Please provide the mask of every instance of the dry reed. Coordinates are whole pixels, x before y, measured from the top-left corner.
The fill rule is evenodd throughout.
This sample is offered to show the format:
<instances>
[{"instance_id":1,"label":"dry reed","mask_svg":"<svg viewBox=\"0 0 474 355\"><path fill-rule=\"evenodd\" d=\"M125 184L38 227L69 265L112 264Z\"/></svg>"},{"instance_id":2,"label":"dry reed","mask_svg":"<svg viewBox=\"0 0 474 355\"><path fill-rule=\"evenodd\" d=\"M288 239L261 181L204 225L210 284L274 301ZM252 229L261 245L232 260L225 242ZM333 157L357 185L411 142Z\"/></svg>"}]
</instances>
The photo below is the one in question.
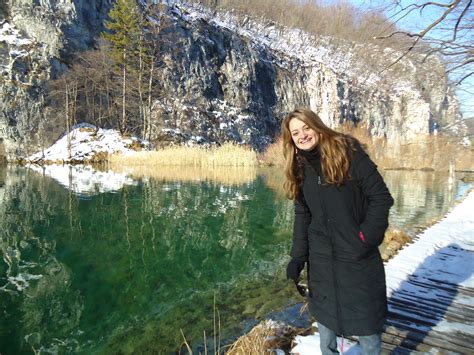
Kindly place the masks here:
<instances>
[{"instance_id":1,"label":"dry reed","mask_svg":"<svg viewBox=\"0 0 474 355\"><path fill-rule=\"evenodd\" d=\"M461 171L474 171L474 150L470 147L461 146L456 138L446 135L441 134L435 135L420 135L414 139L404 141L402 140L390 140L371 136L367 129L363 126L359 126L355 127L350 124L345 124L335 129L343 133L352 135L365 145L368 153L371 157L381 169L396 169L442 171L448 171L451 169ZM276 142L268 146L267 150L262 153L259 158L260 163L266 165L272 165L283 167L284 164L281 139L277 139Z\"/></svg>"},{"instance_id":2,"label":"dry reed","mask_svg":"<svg viewBox=\"0 0 474 355\"><path fill-rule=\"evenodd\" d=\"M404 232L397 229L387 230L384 237L384 241L381 247L381 254L384 261L388 260L397 254L397 253L401 248L412 240L410 236Z\"/></svg>"},{"instance_id":3,"label":"dry reed","mask_svg":"<svg viewBox=\"0 0 474 355\"><path fill-rule=\"evenodd\" d=\"M262 322L253 328L251 331L237 339L226 352L226 355L245 355L249 354L262 355L271 353L273 349L289 348L295 336L304 332L306 330L299 329L277 322L268 320Z\"/></svg>"},{"instance_id":4,"label":"dry reed","mask_svg":"<svg viewBox=\"0 0 474 355\"><path fill-rule=\"evenodd\" d=\"M258 160L261 165L274 166L283 167L285 163L283 153L283 140L280 136L275 142L271 144L259 155Z\"/></svg>"},{"instance_id":5,"label":"dry reed","mask_svg":"<svg viewBox=\"0 0 474 355\"><path fill-rule=\"evenodd\" d=\"M111 166L169 166L203 166L212 167L219 166L250 167L257 166L257 156L255 151L251 148L231 143L225 143L218 147L205 148L197 147L185 147L181 146L171 147L154 151L143 151L126 154L116 154L109 157L108 161Z\"/></svg>"}]
</instances>

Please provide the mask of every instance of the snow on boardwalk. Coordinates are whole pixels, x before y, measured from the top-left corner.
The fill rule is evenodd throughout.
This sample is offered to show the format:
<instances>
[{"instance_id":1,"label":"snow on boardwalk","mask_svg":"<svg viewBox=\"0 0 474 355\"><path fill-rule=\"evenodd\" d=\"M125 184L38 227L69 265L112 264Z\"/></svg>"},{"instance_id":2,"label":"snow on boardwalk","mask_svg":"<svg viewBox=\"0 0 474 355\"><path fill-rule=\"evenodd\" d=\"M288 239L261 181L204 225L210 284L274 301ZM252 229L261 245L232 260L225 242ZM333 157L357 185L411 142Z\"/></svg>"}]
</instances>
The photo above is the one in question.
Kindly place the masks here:
<instances>
[{"instance_id":1,"label":"snow on boardwalk","mask_svg":"<svg viewBox=\"0 0 474 355\"><path fill-rule=\"evenodd\" d=\"M385 267L389 300L389 316L385 333L383 339L385 348L401 354L406 353L411 349L421 352L449 351L457 353L474 353L474 192L470 192L466 199L441 221L423 232L414 243L399 252Z\"/></svg>"},{"instance_id":2,"label":"snow on boardwalk","mask_svg":"<svg viewBox=\"0 0 474 355\"><path fill-rule=\"evenodd\" d=\"M389 303L389 314L383 336L383 354L419 354L423 353L440 354L474 354L474 190L442 220L419 235L414 242L402 250L385 265ZM317 334L295 339L297 344L292 351L301 355L319 355L319 338ZM358 346L351 346L347 344L345 354L360 354Z\"/></svg>"}]
</instances>

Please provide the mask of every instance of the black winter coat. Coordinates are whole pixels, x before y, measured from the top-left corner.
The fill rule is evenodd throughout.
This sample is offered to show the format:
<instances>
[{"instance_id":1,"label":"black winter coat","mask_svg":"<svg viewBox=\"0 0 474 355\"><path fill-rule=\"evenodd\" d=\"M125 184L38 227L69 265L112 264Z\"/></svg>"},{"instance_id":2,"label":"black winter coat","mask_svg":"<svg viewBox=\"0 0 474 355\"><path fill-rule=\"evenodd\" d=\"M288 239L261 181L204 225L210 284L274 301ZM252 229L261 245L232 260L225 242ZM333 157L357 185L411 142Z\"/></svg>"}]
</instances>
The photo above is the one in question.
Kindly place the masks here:
<instances>
[{"instance_id":1,"label":"black winter coat","mask_svg":"<svg viewBox=\"0 0 474 355\"><path fill-rule=\"evenodd\" d=\"M321 170L319 154L306 152L305 176L300 194L295 203L295 221L291 257L308 262L309 310L318 321L338 334L347 335L368 335L381 332L387 312L386 289L384 267L378 248L383 241L385 231L388 226L388 214L393 200L376 166L362 149L353 153L349 172L351 179L341 186L329 185L325 183Z\"/></svg>"}]
</instances>

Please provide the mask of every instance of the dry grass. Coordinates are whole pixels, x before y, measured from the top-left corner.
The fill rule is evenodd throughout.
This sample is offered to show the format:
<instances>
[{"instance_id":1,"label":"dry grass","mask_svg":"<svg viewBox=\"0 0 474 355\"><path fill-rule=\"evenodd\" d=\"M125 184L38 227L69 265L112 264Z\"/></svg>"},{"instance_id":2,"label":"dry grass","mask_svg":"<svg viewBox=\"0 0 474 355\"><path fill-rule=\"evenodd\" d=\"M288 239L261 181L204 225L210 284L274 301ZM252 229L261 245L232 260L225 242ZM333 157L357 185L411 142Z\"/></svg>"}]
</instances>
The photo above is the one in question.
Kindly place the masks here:
<instances>
[{"instance_id":1,"label":"dry grass","mask_svg":"<svg viewBox=\"0 0 474 355\"><path fill-rule=\"evenodd\" d=\"M295 328L281 322L277 322L270 320L266 320L257 325L249 332L240 337L232 344L222 347L220 345L220 341L214 337L214 355L223 353L227 355L266 355L275 353L275 349L290 350L295 336L308 334L311 328L305 329L299 328ZM185 349L188 354L193 355L193 351L182 330L183 341L180 347L179 354L181 354L181 349ZM205 345L204 353L199 353L203 355L211 354ZM206 335L204 331L204 344L207 343ZM219 326L218 333L220 330L220 319ZM216 319L219 319L218 314Z\"/></svg>"},{"instance_id":2,"label":"dry grass","mask_svg":"<svg viewBox=\"0 0 474 355\"><path fill-rule=\"evenodd\" d=\"M474 152L469 148L462 146L452 137L440 135L436 136L421 135L415 139L407 142L390 142L386 140L377 140L373 146L374 148L371 155L380 167L387 169L431 170L436 171L448 171L451 169L457 170L472 171L474 168Z\"/></svg>"},{"instance_id":3,"label":"dry grass","mask_svg":"<svg viewBox=\"0 0 474 355\"><path fill-rule=\"evenodd\" d=\"M220 166L249 167L257 166L257 157L256 153L253 149L236 144L230 143L226 143L221 146L209 148L191 147L176 146L154 151L143 151L125 155L121 154L113 155L109 157L108 161L111 166L153 166L157 167L164 166L205 166L209 167Z\"/></svg>"},{"instance_id":4,"label":"dry grass","mask_svg":"<svg viewBox=\"0 0 474 355\"><path fill-rule=\"evenodd\" d=\"M456 138L440 134L438 135L420 135L415 139L408 141L403 141L389 140L382 138L372 137L364 126L359 126L355 127L350 124L345 124L337 128L338 131L352 135L365 145L370 156L381 169L431 170L434 171L448 171L452 169L460 171L474 171L474 150L469 147L465 147L459 144ZM283 167L284 163L282 149L282 141L279 139L267 148L259 157L261 164Z\"/></svg>"},{"instance_id":5,"label":"dry grass","mask_svg":"<svg viewBox=\"0 0 474 355\"><path fill-rule=\"evenodd\" d=\"M252 329L250 332L242 336L234 342L226 352L226 355L246 355L248 354L263 355L271 354L273 349L289 348L295 336L306 331L272 321L263 321Z\"/></svg>"},{"instance_id":6,"label":"dry grass","mask_svg":"<svg viewBox=\"0 0 474 355\"><path fill-rule=\"evenodd\" d=\"M117 165L115 164L110 166L113 171L119 173L126 173L137 179L146 178L151 178L159 181L170 182L174 181L189 182L193 182L208 181L229 186L238 186L252 182L256 179L257 173L257 167L250 167L199 166L167 166L143 165L135 166Z\"/></svg>"},{"instance_id":7,"label":"dry grass","mask_svg":"<svg viewBox=\"0 0 474 355\"><path fill-rule=\"evenodd\" d=\"M453 137L441 134L437 135L421 134L414 139L408 141L396 140L390 140L371 136L366 128L362 126L354 127L345 125L337 129L345 133L350 134L367 146L368 153L381 169L429 170L436 171L463 170L472 171L474 168L474 151L469 147L465 147L459 144L457 139Z\"/></svg>"},{"instance_id":8,"label":"dry grass","mask_svg":"<svg viewBox=\"0 0 474 355\"><path fill-rule=\"evenodd\" d=\"M265 151L260 154L258 158L259 163L263 165L283 167L285 163L283 153L283 140L280 136L276 141L268 146Z\"/></svg>"},{"instance_id":9,"label":"dry grass","mask_svg":"<svg viewBox=\"0 0 474 355\"><path fill-rule=\"evenodd\" d=\"M406 244L412 240L410 236L401 230L394 229L386 231L383 244L382 245L382 252L381 252L383 260L386 261L395 256L400 249Z\"/></svg>"}]
</instances>

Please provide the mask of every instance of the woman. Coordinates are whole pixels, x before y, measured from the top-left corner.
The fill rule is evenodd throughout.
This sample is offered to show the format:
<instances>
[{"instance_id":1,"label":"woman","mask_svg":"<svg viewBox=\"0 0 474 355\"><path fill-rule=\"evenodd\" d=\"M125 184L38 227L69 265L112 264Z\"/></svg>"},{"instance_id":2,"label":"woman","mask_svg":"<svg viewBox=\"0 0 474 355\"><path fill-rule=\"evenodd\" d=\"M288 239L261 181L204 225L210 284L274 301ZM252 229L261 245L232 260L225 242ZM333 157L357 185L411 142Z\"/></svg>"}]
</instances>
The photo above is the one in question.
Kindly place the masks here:
<instances>
[{"instance_id":1,"label":"woman","mask_svg":"<svg viewBox=\"0 0 474 355\"><path fill-rule=\"evenodd\" d=\"M387 311L385 276L383 264L378 248L383 241L385 231L388 226L388 212L394 201L376 167L356 139L328 128L314 112L306 109L297 109L289 114L282 122L286 177L285 188L288 198L295 200L295 218L291 257L287 270L287 277L298 283L302 269L307 263L309 309L318 322L322 354L338 354L336 336L357 335L364 354L380 354L381 333Z\"/></svg>"}]
</instances>

